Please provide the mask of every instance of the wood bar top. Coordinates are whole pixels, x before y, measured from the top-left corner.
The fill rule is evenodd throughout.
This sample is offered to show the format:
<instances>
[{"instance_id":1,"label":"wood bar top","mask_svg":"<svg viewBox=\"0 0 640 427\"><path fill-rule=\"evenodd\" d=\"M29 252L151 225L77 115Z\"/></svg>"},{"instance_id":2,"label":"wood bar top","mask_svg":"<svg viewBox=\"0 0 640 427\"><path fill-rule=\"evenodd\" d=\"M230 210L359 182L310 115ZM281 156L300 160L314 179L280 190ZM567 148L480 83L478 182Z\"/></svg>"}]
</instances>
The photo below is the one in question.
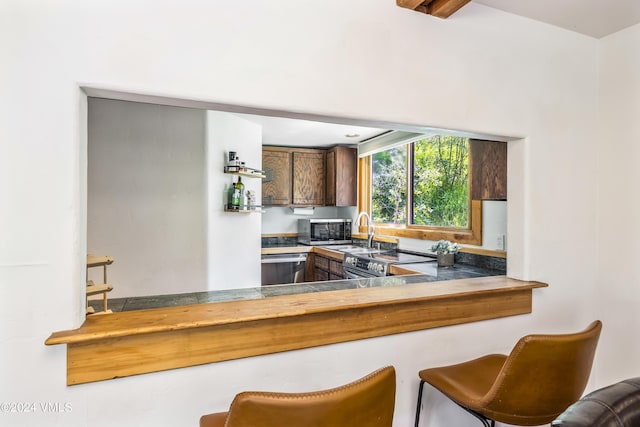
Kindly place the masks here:
<instances>
[{"instance_id":1,"label":"wood bar top","mask_svg":"<svg viewBox=\"0 0 640 427\"><path fill-rule=\"evenodd\" d=\"M274 296L258 299L231 301L115 313L97 317L91 316L77 329L52 333L46 341L46 345L67 344L67 384L72 385L286 351L484 320L532 313L532 289L548 286L541 282L521 281L501 276L439 281L428 275L409 275L365 280L357 284L368 287Z\"/></svg>"},{"instance_id":2,"label":"wood bar top","mask_svg":"<svg viewBox=\"0 0 640 427\"><path fill-rule=\"evenodd\" d=\"M89 342L103 339L170 331L193 329L220 325L239 324L259 320L285 318L316 313L335 312L424 300L436 300L445 298L474 296L516 290L528 290L549 286L541 282L516 280L505 276L494 276L438 282L428 282L389 287L364 288L280 296L263 299L232 301L115 313L109 316L87 318L79 329L55 332L44 342L49 345Z\"/></svg>"}]
</instances>

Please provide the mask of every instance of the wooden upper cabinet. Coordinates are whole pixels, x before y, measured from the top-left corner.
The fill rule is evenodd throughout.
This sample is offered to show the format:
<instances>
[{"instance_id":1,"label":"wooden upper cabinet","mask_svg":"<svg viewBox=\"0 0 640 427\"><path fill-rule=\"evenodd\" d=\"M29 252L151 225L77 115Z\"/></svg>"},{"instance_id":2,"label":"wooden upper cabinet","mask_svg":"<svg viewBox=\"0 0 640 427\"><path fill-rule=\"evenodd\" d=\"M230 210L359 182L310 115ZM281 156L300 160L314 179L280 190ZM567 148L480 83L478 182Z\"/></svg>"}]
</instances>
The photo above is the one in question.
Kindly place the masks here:
<instances>
[{"instance_id":1,"label":"wooden upper cabinet","mask_svg":"<svg viewBox=\"0 0 640 427\"><path fill-rule=\"evenodd\" d=\"M288 150L283 150L276 147L272 149L267 147L263 147L262 156L262 168L265 172L266 176L263 180L262 187L262 203L267 206L280 205L286 206L291 204L292 198L292 185L291 152Z\"/></svg>"},{"instance_id":2,"label":"wooden upper cabinet","mask_svg":"<svg viewBox=\"0 0 640 427\"><path fill-rule=\"evenodd\" d=\"M470 144L471 193L471 200L507 200L507 143L503 142L478 140L471 139Z\"/></svg>"},{"instance_id":3,"label":"wooden upper cabinet","mask_svg":"<svg viewBox=\"0 0 640 427\"><path fill-rule=\"evenodd\" d=\"M338 146L328 150L271 146L263 146L262 167L266 174L262 188L262 199L265 206L355 206L357 202L357 149L342 146Z\"/></svg>"},{"instance_id":4,"label":"wooden upper cabinet","mask_svg":"<svg viewBox=\"0 0 640 427\"><path fill-rule=\"evenodd\" d=\"M326 156L326 206L357 206L357 150L353 148L341 146L337 146L328 150Z\"/></svg>"},{"instance_id":5,"label":"wooden upper cabinet","mask_svg":"<svg viewBox=\"0 0 640 427\"><path fill-rule=\"evenodd\" d=\"M323 206L325 202L325 150L305 149L301 151L293 150L293 205Z\"/></svg>"},{"instance_id":6,"label":"wooden upper cabinet","mask_svg":"<svg viewBox=\"0 0 640 427\"><path fill-rule=\"evenodd\" d=\"M325 202L327 206L336 206L336 153L332 150L327 151L325 163L326 169L326 177L325 198Z\"/></svg>"}]
</instances>

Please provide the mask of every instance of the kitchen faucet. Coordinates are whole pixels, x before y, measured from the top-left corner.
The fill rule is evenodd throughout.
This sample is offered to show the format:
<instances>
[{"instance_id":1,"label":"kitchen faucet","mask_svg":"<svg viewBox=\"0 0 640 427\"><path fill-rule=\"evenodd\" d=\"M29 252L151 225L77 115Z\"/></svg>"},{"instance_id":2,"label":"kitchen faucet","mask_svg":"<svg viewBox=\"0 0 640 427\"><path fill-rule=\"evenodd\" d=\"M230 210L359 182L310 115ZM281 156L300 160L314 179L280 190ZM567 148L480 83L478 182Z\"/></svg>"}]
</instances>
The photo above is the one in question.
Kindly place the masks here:
<instances>
[{"instance_id":1,"label":"kitchen faucet","mask_svg":"<svg viewBox=\"0 0 640 427\"><path fill-rule=\"evenodd\" d=\"M356 220L356 225L357 223L359 227L359 224L360 218L364 216L366 219L367 230L368 242L368 248L372 248L372 244L374 235L374 227L370 216L367 212L363 211L361 211Z\"/></svg>"}]
</instances>

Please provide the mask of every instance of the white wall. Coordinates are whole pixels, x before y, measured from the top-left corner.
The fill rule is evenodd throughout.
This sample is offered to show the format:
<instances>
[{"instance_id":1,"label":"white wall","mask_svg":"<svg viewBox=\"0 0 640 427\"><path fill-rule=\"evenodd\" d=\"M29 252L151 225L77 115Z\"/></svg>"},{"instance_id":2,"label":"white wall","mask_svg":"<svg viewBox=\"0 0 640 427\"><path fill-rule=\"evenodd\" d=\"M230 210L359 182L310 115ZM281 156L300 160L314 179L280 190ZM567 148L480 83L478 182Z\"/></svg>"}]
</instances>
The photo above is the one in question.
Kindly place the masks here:
<instances>
[{"instance_id":1,"label":"white wall","mask_svg":"<svg viewBox=\"0 0 640 427\"><path fill-rule=\"evenodd\" d=\"M236 213L224 212L224 205L227 200L227 191L232 182L237 182L237 176L222 173L228 157L228 151L235 151L246 166L259 169L262 161L261 146L262 130L259 125L231 114L217 111L207 111L207 150L209 198L208 209L208 288L212 290L260 286L261 280L260 262L261 232L261 219L258 213ZM261 200L261 179L243 178L245 190L255 191L256 200Z\"/></svg>"},{"instance_id":2,"label":"white wall","mask_svg":"<svg viewBox=\"0 0 640 427\"><path fill-rule=\"evenodd\" d=\"M507 232L507 201L491 201L487 200L482 202L482 244L480 247L490 250L506 250L506 243L504 247L498 247L497 240L499 236L506 236ZM401 249L422 252L429 251L434 242L408 238L399 238L399 246Z\"/></svg>"},{"instance_id":3,"label":"white wall","mask_svg":"<svg viewBox=\"0 0 640 427\"><path fill-rule=\"evenodd\" d=\"M640 155L640 57L640 24L601 40L600 48L599 87L601 100L600 105L601 130L598 140L598 183L592 190L598 192L598 203L593 209L598 215L598 226L592 238L599 242L593 261L597 266L597 300L602 309L603 322L610 332L603 337L600 353L607 362L597 370L604 382L613 382L629 376L629 367L637 363L640 346L636 338L640 322L638 311L640 304L640 273L637 268L640 255L640 201L637 196L640 177L638 162Z\"/></svg>"},{"instance_id":4,"label":"white wall","mask_svg":"<svg viewBox=\"0 0 640 427\"><path fill-rule=\"evenodd\" d=\"M597 125L598 41L471 3L446 21L398 7L389 0L328 0L309 6L293 0L278 1L212 2L163 0L153 3L137 0L123 4L108 2L6 0L0 4L0 147L0 199L2 206L0 221L0 337L0 401L69 401L74 409L70 413L2 414L12 426L51 425L77 426L138 425L196 425L199 414L226 409L236 391L248 389L304 390L338 385L388 363L396 366L398 374L395 426L409 425L414 413L418 369L496 351L508 351L518 336L530 332L575 330L606 313L603 343L626 351L625 357L616 357L607 349L600 351L590 388L616 376L637 375L638 349L630 345L626 331L613 326L630 321L623 280L634 280L630 269L616 280L619 292L602 306L600 280L615 272L613 265L584 259L597 251L600 220L596 212L599 179ZM86 101L78 87L82 84L120 90L320 114L434 126L519 137L509 155L508 231L510 276L547 281L551 287L535 291L532 315L378 338L71 387L65 387L65 348L42 345L52 331L77 327L82 320L83 259L86 248L84 178L86 171ZM428 389L424 426L474 425L476 421ZM638 46L635 34L610 51L619 61ZM631 196L615 198L620 211L633 211L636 202ZM638 240L638 231L631 226L617 237L629 243ZM606 167L605 172L625 177L628 172ZM638 81L625 74L630 91ZM632 119L623 115L622 127L632 126Z\"/></svg>"},{"instance_id":5,"label":"white wall","mask_svg":"<svg viewBox=\"0 0 640 427\"><path fill-rule=\"evenodd\" d=\"M506 237L507 229L507 201L488 201L483 201L483 247L487 249L500 250L508 250Z\"/></svg>"},{"instance_id":6,"label":"white wall","mask_svg":"<svg viewBox=\"0 0 640 427\"><path fill-rule=\"evenodd\" d=\"M207 289L206 191L205 112L200 110L91 98L89 102L88 119L88 190L87 251L95 255L112 255L115 261L108 269L108 281L115 287L109 297L123 297L199 291ZM103 283L102 268L89 269L89 277L96 283Z\"/></svg>"}]
</instances>

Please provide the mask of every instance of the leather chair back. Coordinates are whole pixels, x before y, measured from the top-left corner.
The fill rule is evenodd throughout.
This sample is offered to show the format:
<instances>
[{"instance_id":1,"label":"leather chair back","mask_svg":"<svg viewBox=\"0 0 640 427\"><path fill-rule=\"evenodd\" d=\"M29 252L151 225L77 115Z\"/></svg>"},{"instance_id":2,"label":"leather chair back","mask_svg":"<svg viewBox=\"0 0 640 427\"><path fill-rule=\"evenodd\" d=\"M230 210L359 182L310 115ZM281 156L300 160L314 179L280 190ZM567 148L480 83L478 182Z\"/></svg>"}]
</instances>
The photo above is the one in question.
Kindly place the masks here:
<instances>
[{"instance_id":1,"label":"leather chair back","mask_svg":"<svg viewBox=\"0 0 640 427\"><path fill-rule=\"evenodd\" d=\"M390 366L374 372L354 382L340 387L316 392L299 393L244 392L237 395L231 405L228 413L206 415L202 417L200 423L201 427L215 426L236 427L375 427L391 427L394 414L396 381L394 368Z\"/></svg>"},{"instance_id":2,"label":"leather chair back","mask_svg":"<svg viewBox=\"0 0 640 427\"><path fill-rule=\"evenodd\" d=\"M584 331L572 334L550 335L529 335L521 338L507 358L495 382L488 393L483 397L485 412L490 418L517 425L539 425L548 423L581 397L589 378L602 325L600 321L594 321ZM513 408L517 408L518 413L511 416L514 412Z\"/></svg>"}]
</instances>

